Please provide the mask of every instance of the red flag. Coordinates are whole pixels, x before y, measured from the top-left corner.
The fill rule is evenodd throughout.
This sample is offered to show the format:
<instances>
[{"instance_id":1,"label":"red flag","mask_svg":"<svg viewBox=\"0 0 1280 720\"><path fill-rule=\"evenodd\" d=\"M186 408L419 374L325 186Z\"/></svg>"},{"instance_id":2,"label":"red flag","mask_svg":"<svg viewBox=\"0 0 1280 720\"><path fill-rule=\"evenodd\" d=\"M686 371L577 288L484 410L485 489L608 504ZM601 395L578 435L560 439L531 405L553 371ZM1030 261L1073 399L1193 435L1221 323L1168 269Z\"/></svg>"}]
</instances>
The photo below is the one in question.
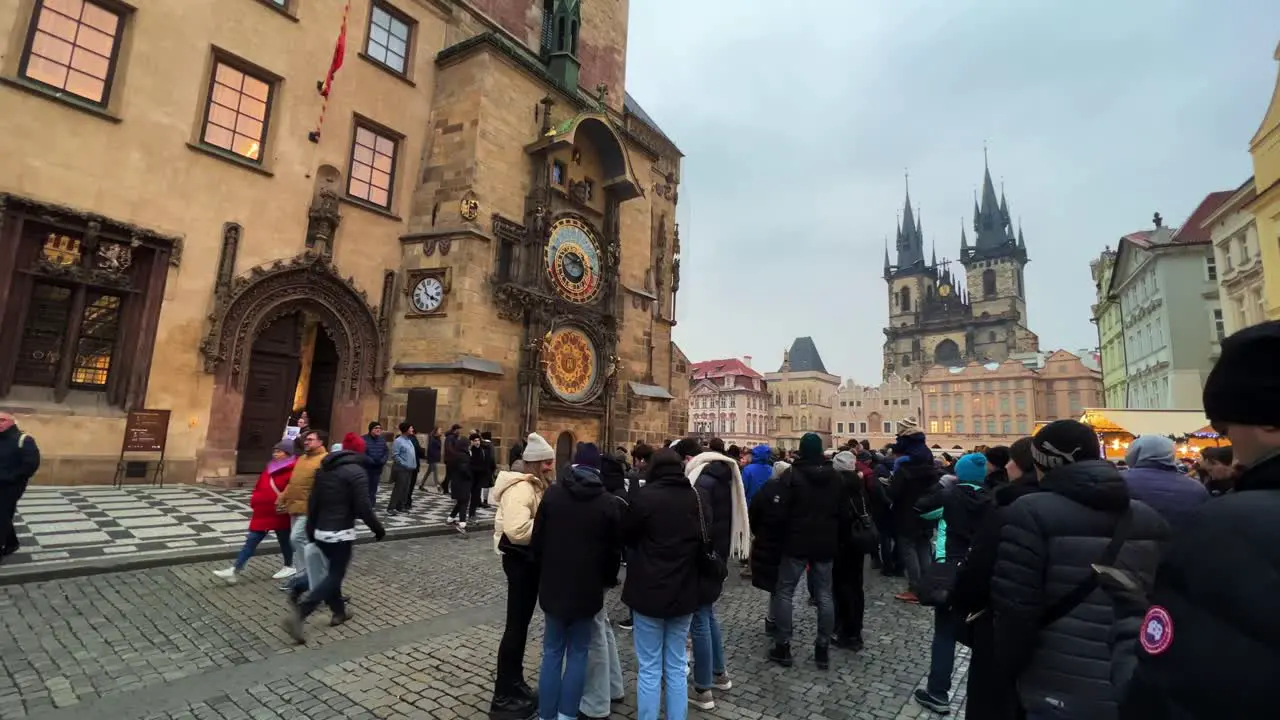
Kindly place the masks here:
<instances>
[{"instance_id":1,"label":"red flag","mask_svg":"<svg viewBox=\"0 0 1280 720\"><path fill-rule=\"evenodd\" d=\"M336 43L331 63L322 88L320 94L327 98L329 95L332 83L337 71L342 67L345 53L347 26L347 20L345 12L344 14L343 23Z\"/></svg>"}]
</instances>

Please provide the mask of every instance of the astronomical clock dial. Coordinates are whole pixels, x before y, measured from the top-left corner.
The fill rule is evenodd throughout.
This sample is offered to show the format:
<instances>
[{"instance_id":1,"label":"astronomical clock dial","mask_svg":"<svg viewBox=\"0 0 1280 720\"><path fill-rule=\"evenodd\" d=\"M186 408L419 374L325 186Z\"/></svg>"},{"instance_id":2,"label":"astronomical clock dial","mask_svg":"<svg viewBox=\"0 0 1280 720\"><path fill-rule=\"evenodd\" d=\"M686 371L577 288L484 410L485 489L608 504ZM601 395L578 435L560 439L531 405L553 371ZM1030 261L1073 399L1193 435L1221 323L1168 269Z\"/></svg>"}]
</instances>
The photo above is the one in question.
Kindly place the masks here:
<instances>
[{"instance_id":1,"label":"astronomical clock dial","mask_svg":"<svg viewBox=\"0 0 1280 720\"><path fill-rule=\"evenodd\" d=\"M439 277L424 277L417 283L412 292L411 298L414 309L421 313L430 313L439 309L443 300L444 289Z\"/></svg>"},{"instance_id":2,"label":"astronomical clock dial","mask_svg":"<svg viewBox=\"0 0 1280 720\"><path fill-rule=\"evenodd\" d=\"M557 330L550 335L543 357L548 384L557 396L565 402L577 404L588 402L594 396L600 371L596 347L592 341L581 329L568 327Z\"/></svg>"},{"instance_id":3,"label":"astronomical clock dial","mask_svg":"<svg viewBox=\"0 0 1280 720\"><path fill-rule=\"evenodd\" d=\"M556 291L567 300L581 305L596 300L602 288L602 273L601 254L598 243L589 227L577 219L566 218L558 221L552 225L549 241L546 248L545 261L546 267Z\"/></svg>"},{"instance_id":4,"label":"astronomical clock dial","mask_svg":"<svg viewBox=\"0 0 1280 720\"><path fill-rule=\"evenodd\" d=\"M938 291L939 295L943 297L947 297L951 294L952 290L951 285L944 283L938 287Z\"/></svg>"}]
</instances>

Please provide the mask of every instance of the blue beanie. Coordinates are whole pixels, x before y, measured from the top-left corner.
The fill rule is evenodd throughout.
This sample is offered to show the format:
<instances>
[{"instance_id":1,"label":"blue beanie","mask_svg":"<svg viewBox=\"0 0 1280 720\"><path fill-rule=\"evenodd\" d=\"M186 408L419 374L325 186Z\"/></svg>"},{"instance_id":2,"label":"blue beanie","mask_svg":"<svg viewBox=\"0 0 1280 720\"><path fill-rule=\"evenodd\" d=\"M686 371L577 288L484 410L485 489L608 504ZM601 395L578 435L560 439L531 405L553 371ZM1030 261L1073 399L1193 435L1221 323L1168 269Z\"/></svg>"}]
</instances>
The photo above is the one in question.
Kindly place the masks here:
<instances>
[{"instance_id":1,"label":"blue beanie","mask_svg":"<svg viewBox=\"0 0 1280 720\"><path fill-rule=\"evenodd\" d=\"M600 469L602 462L601 454L597 446L593 443L578 443L572 464Z\"/></svg>"},{"instance_id":2,"label":"blue beanie","mask_svg":"<svg viewBox=\"0 0 1280 720\"><path fill-rule=\"evenodd\" d=\"M987 460L984 454L978 453L969 453L960 458L955 465L955 473L960 483L970 484L981 484L985 480Z\"/></svg>"}]
</instances>

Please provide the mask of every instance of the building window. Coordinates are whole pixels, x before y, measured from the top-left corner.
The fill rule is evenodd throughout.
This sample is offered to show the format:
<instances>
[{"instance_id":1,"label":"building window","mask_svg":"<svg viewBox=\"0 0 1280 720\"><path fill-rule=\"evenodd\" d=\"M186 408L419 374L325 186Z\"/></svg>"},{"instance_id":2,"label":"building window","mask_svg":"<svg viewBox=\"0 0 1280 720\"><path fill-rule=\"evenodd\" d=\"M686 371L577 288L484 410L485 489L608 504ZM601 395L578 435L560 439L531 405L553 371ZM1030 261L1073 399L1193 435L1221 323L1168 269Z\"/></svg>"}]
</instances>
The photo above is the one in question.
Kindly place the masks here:
<instances>
[{"instance_id":1,"label":"building window","mask_svg":"<svg viewBox=\"0 0 1280 720\"><path fill-rule=\"evenodd\" d=\"M1015 407L1018 412L1025 412L1026 408L1026 398L1024 393L1018 392L1015 398Z\"/></svg>"},{"instance_id":2,"label":"building window","mask_svg":"<svg viewBox=\"0 0 1280 720\"><path fill-rule=\"evenodd\" d=\"M988 435L994 435L996 432L996 420L992 418L988 418L986 423L987 431Z\"/></svg>"},{"instance_id":3,"label":"building window","mask_svg":"<svg viewBox=\"0 0 1280 720\"><path fill-rule=\"evenodd\" d=\"M1008 419L1004 419L1001 423L1002 427L1002 433L1006 435L1011 434L1012 430L1012 421Z\"/></svg>"},{"instance_id":4,"label":"building window","mask_svg":"<svg viewBox=\"0 0 1280 720\"><path fill-rule=\"evenodd\" d=\"M1019 419L1017 422L1017 431L1021 434L1026 434L1028 431L1028 421L1025 419Z\"/></svg>"},{"instance_id":5,"label":"building window","mask_svg":"<svg viewBox=\"0 0 1280 720\"><path fill-rule=\"evenodd\" d=\"M54 402L63 402L72 390L106 394L106 403L116 407L141 406L147 375L138 368L149 363L160 303L153 293L162 292L169 267L167 245L138 235L138 229L96 217L89 220L18 197L0 195L0 205L7 205L9 212L0 219L5 231L4 244L16 244L20 263L10 278L9 312L0 321L0 397L8 393L12 385L51 389Z\"/></svg>"},{"instance_id":6,"label":"building window","mask_svg":"<svg viewBox=\"0 0 1280 720\"><path fill-rule=\"evenodd\" d=\"M949 420L943 420L943 433L952 433L952 422Z\"/></svg>"},{"instance_id":7,"label":"building window","mask_svg":"<svg viewBox=\"0 0 1280 720\"><path fill-rule=\"evenodd\" d=\"M98 2L90 0L38 0L33 14L26 47L20 62L20 73L24 77L57 90L64 91L99 105L107 105L124 23L123 15Z\"/></svg>"},{"instance_id":8,"label":"building window","mask_svg":"<svg viewBox=\"0 0 1280 720\"><path fill-rule=\"evenodd\" d=\"M892 427L891 422L885 421L887 422L883 422L883 434L892 434Z\"/></svg>"},{"instance_id":9,"label":"building window","mask_svg":"<svg viewBox=\"0 0 1280 720\"><path fill-rule=\"evenodd\" d=\"M860 401L855 401L855 407L862 407L862 401L858 400ZM1261 299L1258 301L1261 302Z\"/></svg>"},{"instance_id":10,"label":"building window","mask_svg":"<svg viewBox=\"0 0 1280 720\"><path fill-rule=\"evenodd\" d=\"M1058 419L1057 400L1056 394L1051 393L1046 396L1047 414L1049 419Z\"/></svg>"},{"instance_id":11,"label":"building window","mask_svg":"<svg viewBox=\"0 0 1280 720\"><path fill-rule=\"evenodd\" d=\"M210 84L202 139L205 144L228 151L254 162L261 162L262 150L265 143L272 91L270 81L255 76L220 59L215 62Z\"/></svg>"},{"instance_id":12,"label":"building window","mask_svg":"<svg viewBox=\"0 0 1280 720\"><path fill-rule=\"evenodd\" d=\"M929 409L931 413L937 413L938 409L938 400L936 396L934 396L929 398Z\"/></svg>"},{"instance_id":13,"label":"building window","mask_svg":"<svg viewBox=\"0 0 1280 720\"><path fill-rule=\"evenodd\" d=\"M1212 253L1205 258L1206 274L1207 279L1212 282L1216 282L1218 278L1216 259Z\"/></svg>"},{"instance_id":14,"label":"building window","mask_svg":"<svg viewBox=\"0 0 1280 720\"><path fill-rule=\"evenodd\" d=\"M951 400L949 396L943 396L942 398L941 405L943 414L949 414L951 410Z\"/></svg>"},{"instance_id":15,"label":"building window","mask_svg":"<svg viewBox=\"0 0 1280 720\"><path fill-rule=\"evenodd\" d=\"M938 432L939 424L937 420L929 420L929 432L934 433Z\"/></svg>"},{"instance_id":16,"label":"building window","mask_svg":"<svg viewBox=\"0 0 1280 720\"><path fill-rule=\"evenodd\" d=\"M383 131L377 130L369 125L357 120L354 130L350 162L348 194L352 197L390 210L397 153L398 139Z\"/></svg>"},{"instance_id":17,"label":"building window","mask_svg":"<svg viewBox=\"0 0 1280 720\"><path fill-rule=\"evenodd\" d=\"M844 423L842 422L838 422L837 425L837 432L840 433L844 433Z\"/></svg>"},{"instance_id":18,"label":"building window","mask_svg":"<svg viewBox=\"0 0 1280 720\"><path fill-rule=\"evenodd\" d=\"M1009 396L1006 394L1002 394L1000 398L1000 410L1003 414L1009 412L1009 404L1010 406Z\"/></svg>"},{"instance_id":19,"label":"building window","mask_svg":"<svg viewBox=\"0 0 1280 720\"><path fill-rule=\"evenodd\" d=\"M1077 416L1082 412L1082 407L1080 393L1077 391L1068 392L1068 396L1070 411L1073 416Z\"/></svg>"},{"instance_id":20,"label":"building window","mask_svg":"<svg viewBox=\"0 0 1280 720\"><path fill-rule=\"evenodd\" d=\"M955 421L955 433L959 434L963 434L965 432L964 427L964 422L963 418L957 418Z\"/></svg>"},{"instance_id":21,"label":"building window","mask_svg":"<svg viewBox=\"0 0 1280 720\"><path fill-rule=\"evenodd\" d=\"M368 57L400 75L406 75L409 42L413 24L411 20L384 3L374 2L371 11L368 36L365 53Z\"/></svg>"},{"instance_id":22,"label":"building window","mask_svg":"<svg viewBox=\"0 0 1280 720\"><path fill-rule=\"evenodd\" d=\"M982 276L982 286L984 300L996 297L996 273L994 269L988 269L983 271Z\"/></svg>"},{"instance_id":23,"label":"building window","mask_svg":"<svg viewBox=\"0 0 1280 720\"><path fill-rule=\"evenodd\" d=\"M888 407L890 403L888 399L884 399L883 401L883 405L886 407Z\"/></svg>"},{"instance_id":24,"label":"building window","mask_svg":"<svg viewBox=\"0 0 1280 720\"><path fill-rule=\"evenodd\" d=\"M1214 336L1217 342L1221 342L1225 337L1225 327L1222 310L1216 307L1212 312L1214 332Z\"/></svg>"}]
</instances>

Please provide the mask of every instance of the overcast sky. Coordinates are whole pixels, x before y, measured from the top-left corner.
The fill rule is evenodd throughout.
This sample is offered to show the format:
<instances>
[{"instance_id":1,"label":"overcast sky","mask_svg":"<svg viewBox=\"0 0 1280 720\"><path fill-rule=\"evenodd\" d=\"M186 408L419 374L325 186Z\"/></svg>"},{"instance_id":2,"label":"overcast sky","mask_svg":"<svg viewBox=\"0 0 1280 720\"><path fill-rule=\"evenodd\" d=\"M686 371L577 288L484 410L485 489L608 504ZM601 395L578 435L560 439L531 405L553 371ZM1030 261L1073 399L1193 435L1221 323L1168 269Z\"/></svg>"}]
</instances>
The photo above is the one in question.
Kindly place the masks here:
<instances>
[{"instance_id":1,"label":"overcast sky","mask_svg":"<svg viewBox=\"0 0 1280 720\"><path fill-rule=\"evenodd\" d=\"M984 141L988 142L993 179L1004 182L1012 216L1023 223L1030 260L1026 273L1029 320L1044 349L1094 347L1097 337L1088 315L1094 295L1087 262L1125 233L1148 227L1155 210L1177 226L1210 191L1234 189L1252 174L1247 145L1262 118L1280 69L1272 57L1280 37L1280 3L1275 0L857 0L631 0L626 86L685 153L679 208L683 257L675 339L693 361L751 354L758 371L776 371L784 348L797 336L812 335L829 371L870 384L880 377L888 294L882 276L883 245L903 205L903 174L909 168L912 202L921 207L926 242L936 242L939 257L957 257L961 219L971 227L973 194L982 179Z\"/></svg>"}]
</instances>

